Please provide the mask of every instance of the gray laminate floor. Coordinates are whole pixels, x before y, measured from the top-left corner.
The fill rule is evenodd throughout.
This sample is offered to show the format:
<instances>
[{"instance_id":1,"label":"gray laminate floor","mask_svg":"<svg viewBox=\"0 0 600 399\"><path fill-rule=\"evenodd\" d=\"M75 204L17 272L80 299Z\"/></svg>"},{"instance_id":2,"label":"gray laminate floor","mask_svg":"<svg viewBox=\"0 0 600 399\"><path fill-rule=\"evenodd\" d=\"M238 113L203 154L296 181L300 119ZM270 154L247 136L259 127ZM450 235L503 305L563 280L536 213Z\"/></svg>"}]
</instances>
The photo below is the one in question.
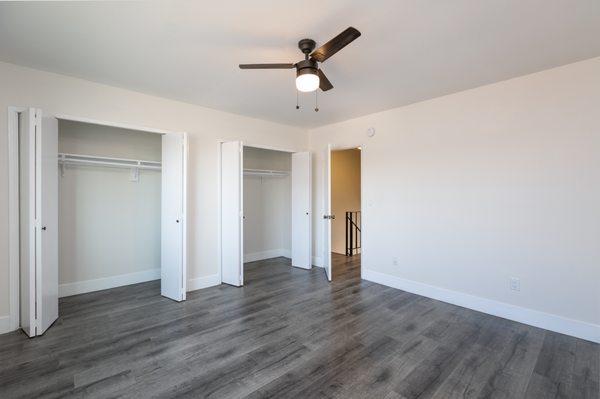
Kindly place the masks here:
<instances>
[{"instance_id":1,"label":"gray laminate floor","mask_svg":"<svg viewBox=\"0 0 600 399\"><path fill-rule=\"evenodd\" d=\"M520 324L360 280L358 256L349 262L344 256L335 256L334 283L327 283L322 268L309 271L292 268L284 258L246 264L246 287L236 288L224 285L189 293L186 303L177 303L160 297L158 281L60 299L60 320L42 337L30 339L18 332L0 336L0 397L195 397L309 398L316 397L360 398L599 398L599 345Z\"/></svg>"}]
</instances>

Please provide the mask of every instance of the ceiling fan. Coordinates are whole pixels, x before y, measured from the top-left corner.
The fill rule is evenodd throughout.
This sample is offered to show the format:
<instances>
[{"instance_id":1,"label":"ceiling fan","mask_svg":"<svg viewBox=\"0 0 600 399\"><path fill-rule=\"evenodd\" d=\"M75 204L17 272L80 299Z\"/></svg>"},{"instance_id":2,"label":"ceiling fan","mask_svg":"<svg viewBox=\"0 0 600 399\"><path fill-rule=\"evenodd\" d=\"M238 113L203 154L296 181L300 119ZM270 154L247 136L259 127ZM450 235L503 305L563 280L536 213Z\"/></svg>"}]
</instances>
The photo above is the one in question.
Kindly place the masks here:
<instances>
[{"instance_id":1,"label":"ceiling fan","mask_svg":"<svg viewBox=\"0 0 600 399\"><path fill-rule=\"evenodd\" d=\"M303 39L299 41L298 46L305 56L304 60L294 63L249 64L240 64L239 69L289 69L296 68L296 86L299 91L304 92L312 92L319 88L324 91L328 91L334 87L319 67L319 63L322 63L356 39L362 34L354 27L350 27L345 30L313 52L317 42L311 39Z\"/></svg>"}]
</instances>

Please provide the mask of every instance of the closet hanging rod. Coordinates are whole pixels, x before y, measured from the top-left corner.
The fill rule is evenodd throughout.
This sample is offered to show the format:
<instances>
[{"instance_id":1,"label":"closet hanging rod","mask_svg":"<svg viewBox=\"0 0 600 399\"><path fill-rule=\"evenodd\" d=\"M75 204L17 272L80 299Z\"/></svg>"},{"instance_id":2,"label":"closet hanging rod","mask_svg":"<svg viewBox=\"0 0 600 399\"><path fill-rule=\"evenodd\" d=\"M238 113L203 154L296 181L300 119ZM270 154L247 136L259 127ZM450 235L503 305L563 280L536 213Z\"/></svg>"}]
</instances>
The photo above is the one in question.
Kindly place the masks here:
<instances>
[{"instance_id":1,"label":"closet hanging rod","mask_svg":"<svg viewBox=\"0 0 600 399\"><path fill-rule=\"evenodd\" d=\"M243 169L244 175L253 176L274 177L284 177L290 174L289 173L288 171L267 170L257 169Z\"/></svg>"},{"instance_id":2,"label":"closet hanging rod","mask_svg":"<svg viewBox=\"0 0 600 399\"><path fill-rule=\"evenodd\" d=\"M132 168L148 170L161 170L161 162L157 161L138 160L123 158L116 158L97 156L76 154L58 153L58 163L64 165L87 165L102 166L124 168Z\"/></svg>"}]
</instances>

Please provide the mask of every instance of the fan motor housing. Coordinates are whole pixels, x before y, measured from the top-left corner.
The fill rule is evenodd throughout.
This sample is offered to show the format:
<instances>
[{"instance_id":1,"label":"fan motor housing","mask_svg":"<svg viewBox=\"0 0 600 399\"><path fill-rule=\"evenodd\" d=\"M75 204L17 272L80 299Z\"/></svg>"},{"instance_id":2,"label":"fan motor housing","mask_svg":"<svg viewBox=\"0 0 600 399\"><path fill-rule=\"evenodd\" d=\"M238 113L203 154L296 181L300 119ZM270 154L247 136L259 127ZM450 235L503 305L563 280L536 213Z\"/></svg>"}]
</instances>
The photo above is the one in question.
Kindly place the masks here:
<instances>
[{"instance_id":1,"label":"fan motor housing","mask_svg":"<svg viewBox=\"0 0 600 399\"><path fill-rule=\"evenodd\" d=\"M298 62L296 65L297 71L297 76L303 75L306 74L312 74L316 75L317 73L318 65L316 61L309 59Z\"/></svg>"}]
</instances>

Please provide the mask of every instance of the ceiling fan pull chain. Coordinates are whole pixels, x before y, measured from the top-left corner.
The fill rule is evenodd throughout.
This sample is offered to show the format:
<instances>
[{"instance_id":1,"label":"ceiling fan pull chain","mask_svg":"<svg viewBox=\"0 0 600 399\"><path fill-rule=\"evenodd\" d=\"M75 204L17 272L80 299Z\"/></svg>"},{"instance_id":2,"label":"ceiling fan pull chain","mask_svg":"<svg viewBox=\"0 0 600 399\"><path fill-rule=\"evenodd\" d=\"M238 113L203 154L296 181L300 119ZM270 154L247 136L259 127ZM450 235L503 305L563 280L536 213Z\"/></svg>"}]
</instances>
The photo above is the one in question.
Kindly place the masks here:
<instances>
[{"instance_id":1,"label":"ceiling fan pull chain","mask_svg":"<svg viewBox=\"0 0 600 399\"><path fill-rule=\"evenodd\" d=\"M318 112L319 111L318 104L318 90L319 89L315 90L315 112Z\"/></svg>"},{"instance_id":2,"label":"ceiling fan pull chain","mask_svg":"<svg viewBox=\"0 0 600 399\"><path fill-rule=\"evenodd\" d=\"M296 109L299 109L300 108L299 103L299 94L298 90L296 90L297 92L297 98Z\"/></svg>"}]
</instances>

